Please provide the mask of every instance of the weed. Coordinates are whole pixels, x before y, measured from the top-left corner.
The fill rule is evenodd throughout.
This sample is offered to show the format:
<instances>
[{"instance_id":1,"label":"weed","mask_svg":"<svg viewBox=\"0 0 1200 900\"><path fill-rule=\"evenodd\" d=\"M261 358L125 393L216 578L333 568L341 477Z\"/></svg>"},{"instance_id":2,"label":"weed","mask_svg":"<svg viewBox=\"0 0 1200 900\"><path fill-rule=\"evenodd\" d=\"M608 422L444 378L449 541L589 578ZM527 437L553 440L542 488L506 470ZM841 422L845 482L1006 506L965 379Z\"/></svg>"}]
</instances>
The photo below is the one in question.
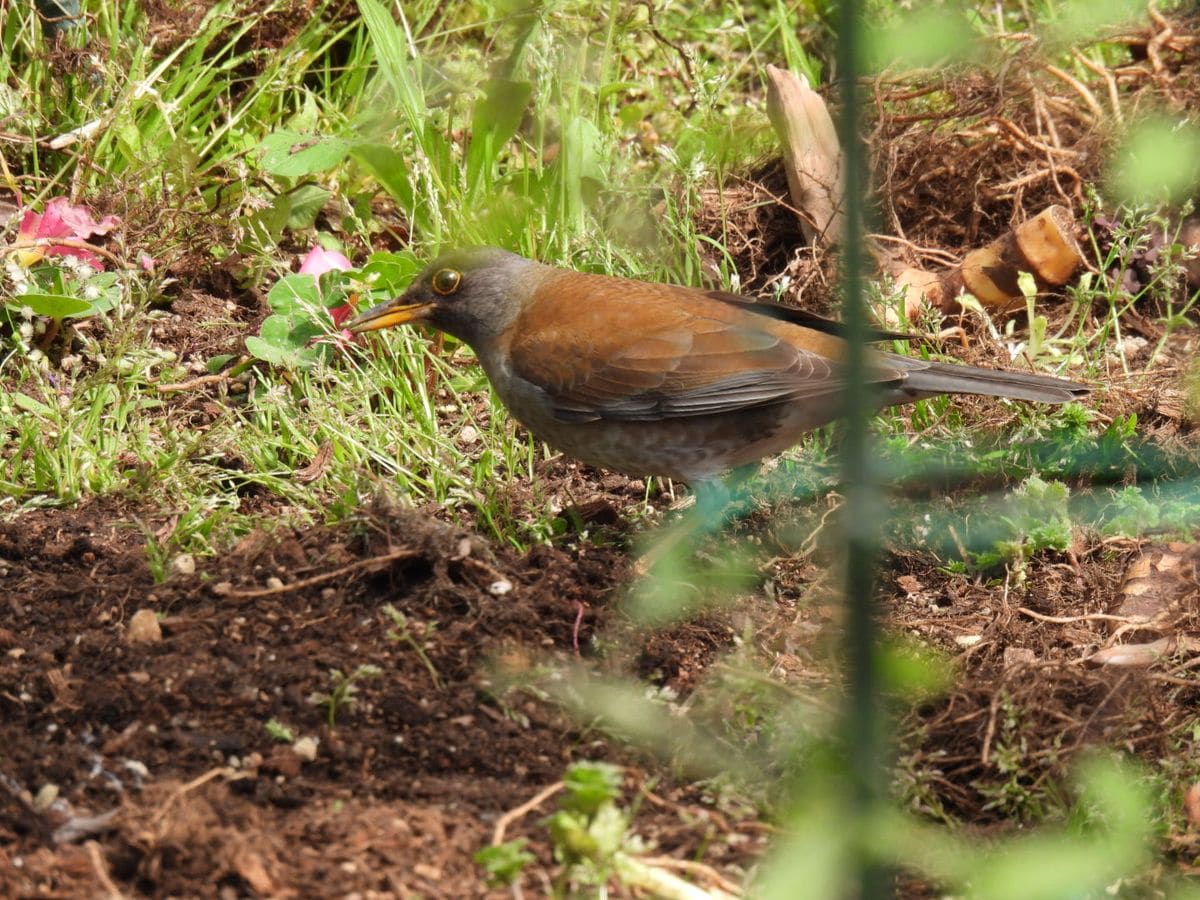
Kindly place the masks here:
<instances>
[{"instance_id":1,"label":"weed","mask_svg":"<svg viewBox=\"0 0 1200 900\"><path fill-rule=\"evenodd\" d=\"M999 696L998 719L994 742L990 749L996 777L983 777L973 782L973 786L985 800L983 808L1023 822L1043 822L1063 819L1069 807L1069 801L1058 788L1053 778L1036 778L1030 774L1031 762L1025 736L1022 732L1024 725L1024 712L1006 691Z\"/></svg>"},{"instance_id":2,"label":"weed","mask_svg":"<svg viewBox=\"0 0 1200 900\"><path fill-rule=\"evenodd\" d=\"M275 741L283 743L292 743L295 739L295 735L292 729L288 726L273 718L264 723L264 727L270 737Z\"/></svg>"},{"instance_id":3,"label":"weed","mask_svg":"<svg viewBox=\"0 0 1200 900\"><path fill-rule=\"evenodd\" d=\"M514 883L528 864L537 858L523 848L528 844L528 838L519 838L496 845L483 848L476 852L473 857L474 861L484 868L488 884L493 887L506 887Z\"/></svg>"},{"instance_id":4,"label":"weed","mask_svg":"<svg viewBox=\"0 0 1200 900\"><path fill-rule=\"evenodd\" d=\"M408 644L418 656L422 663L429 673L435 688L441 690L443 685L440 675L428 655L423 641L427 641L436 627L436 623L422 623L417 626L421 632L420 639L414 633L407 616L390 604L386 604L382 610L393 626L388 632L388 639Z\"/></svg>"},{"instance_id":5,"label":"weed","mask_svg":"<svg viewBox=\"0 0 1200 900\"><path fill-rule=\"evenodd\" d=\"M1062 482L1046 482L1034 474L1008 495L1005 502L973 533L973 544L984 549L965 551L964 559L947 567L952 571L985 572L1006 565L1017 587L1024 583L1027 563L1034 554L1044 550L1064 551L1069 546L1073 527L1068 505L1069 489Z\"/></svg>"},{"instance_id":6,"label":"weed","mask_svg":"<svg viewBox=\"0 0 1200 900\"><path fill-rule=\"evenodd\" d=\"M356 702L357 682L382 676L382 671L379 667L369 664L360 664L349 676L336 669L331 669L329 673L333 685L329 693L315 692L309 696L309 702L314 705L324 707L326 711L328 725L331 730L335 728L337 716L342 709L351 709Z\"/></svg>"}]
</instances>

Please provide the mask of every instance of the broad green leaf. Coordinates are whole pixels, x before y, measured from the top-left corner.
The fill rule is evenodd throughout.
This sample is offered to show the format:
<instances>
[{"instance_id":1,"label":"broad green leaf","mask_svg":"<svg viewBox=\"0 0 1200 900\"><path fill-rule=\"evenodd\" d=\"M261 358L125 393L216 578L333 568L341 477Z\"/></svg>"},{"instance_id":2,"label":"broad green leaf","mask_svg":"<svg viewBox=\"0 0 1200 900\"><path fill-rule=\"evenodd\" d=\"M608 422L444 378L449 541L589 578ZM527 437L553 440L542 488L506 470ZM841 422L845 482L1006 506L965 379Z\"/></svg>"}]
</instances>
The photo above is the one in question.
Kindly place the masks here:
<instances>
[{"instance_id":1,"label":"broad green leaf","mask_svg":"<svg viewBox=\"0 0 1200 900\"><path fill-rule=\"evenodd\" d=\"M863 37L868 69L879 70L894 66L905 68L920 68L964 61L979 55L983 48L981 38L961 11L937 6L918 9L893 19L885 25L868 29Z\"/></svg>"},{"instance_id":2,"label":"broad green leaf","mask_svg":"<svg viewBox=\"0 0 1200 900\"><path fill-rule=\"evenodd\" d=\"M580 228L584 228L584 215L597 186L604 182L604 174L600 164L600 149L601 135L593 122L581 116L575 116L568 124L563 133L562 148L559 157L559 171L566 202L566 212L569 222Z\"/></svg>"},{"instance_id":3,"label":"broad green leaf","mask_svg":"<svg viewBox=\"0 0 1200 900\"><path fill-rule=\"evenodd\" d=\"M305 312L321 306L321 300L316 278L308 274L291 274L281 279L273 285L267 296L268 303L274 312L285 315L300 312Z\"/></svg>"},{"instance_id":4,"label":"broad green leaf","mask_svg":"<svg viewBox=\"0 0 1200 900\"><path fill-rule=\"evenodd\" d=\"M1121 200L1134 203L1177 199L1190 196L1200 184L1200 129L1188 122L1164 118L1147 118L1133 127L1118 150L1110 178L1115 192Z\"/></svg>"},{"instance_id":5,"label":"broad green leaf","mask_svg":"<svg viewBox=\"0 0 1200 900\"><path fill-rule=\"evenodd\" d=\"M296 177L327 171L342 162L350 151L350 142L337 137L306 135L282 129L267 136L260 145L263 169L273 174L288 177Z\"/></svg>"},{"instance_id":6,"label":"broad green leaf","mask_svg":"<svg viewBox=\"0 0 1200 900\"><path fill-rule=\"evenodd\" d=\"M467 156L467 176L469 185L476 186L477 180L494 165L501 149L517 132L532 94L532 85L526 81L517 81L501 78L493 78L486 84L484 96L475 104L472 126L472 137Z\"/></svg>"},{"instance_id":7,"label":"broad green leaf","mask_svg":"<svg viewBox=\"0 0 1200 900\"><path fill-rule=\"evenodd\" d=\"M27 293L15 297L10 301L9 306L17 308L28 307L37 315L58 318L88 314L94 311L93 304L71 296L35 293Z\"/></svg>"},{"instance_id":8,"label":"broad green leaf","mask_svg":"<svg viewBox=\"0 0 1200 900\"><path fill-rule=\"evenodd\" d=\"M221 371L229 362L235 358L236 354L219 354L208 359L206 366L207 370L210 374L215 374Z\"/></svg>"},{"instance_id":9,"label":"broad green leaf","mask_svg":"<svg viewBox=\"0 0 1200 900\"><path fill-rule=\"evenodd\" d=\"M412 185L407 175L410 168L407 159L394 149L381 144L369 143L358 143L352 149L352 155L380 184L389 195L406 211L411 210L414 200L414 193Z\"/></svg>"},{"instance_id":10,"label":"broad green leaf","mask_svg":"<svg viewBox=\"0 0 1200 900\"><path fill-rule=\"evenodd\" d=\"M601 86L597 94L598 100L602 102L613 95L629 91L637 91L645 86L637 82L629 81L616 81L607 83Z\"/></svg>"},{"instance_id":11,"label":"broad green leaf","mask_svg":"<svg viewBox=\"0 0 1200 900\"><path fill-rule=\"evenodd\" d=\"M53 418L53 412L49 407L37 400L25 394L18 392L12 392L11 396L16 406L25 411L33 414L48 418Z\"/></svg>"},{"instance_id":12,"label":"broad green leaf","mask_svg":"<svg viewBox=\"0 0 1200 900\"><path fill-rule=\"evenodd\" d=\"M1140 0L1070 0L1064 3L1046 4L1046 10L1041 16L1045 39L1053 42L1070 43L1104 39L1107 33L1117 33L1120 29L1134 26L1138 21L1147 19L1145 3Z\"/></svg>"},{"instance_id":13,"label":"broad green leaf","mask_svg":"<svg viewBox=\"0 0 1200 900\"><path fill-rule=\"evenodd\" d=\"M257 358L277 366L287 366L289 361L294 355L256 336L248 336L245 341L247 351Z\"/></svg>"},{"instance_id":14,"label":"broad green leaf","mask_svg":"<svg viewBox=\"0 0 1200 900\"><path fill-rule=\"evenodd\" d=\"M367 263L360 271L361 276L367 279L373 294L377 292L391 294L397 293L404 289L422 269L423 265L411 253L399 254L384 252L378 252L370 256Z\"/></svg>"},{"instance_id":15,"label":"broad green leaf","mask_svg":"<svg viewBox=\"0 0 1200 900\"><path fill-rule=\"evenodd\" d=\"M261 340L275 347L287 349L291 349L295 347L293 336L296 324L292 317L283 315L274 315L265 319L261 327L259 336Z\"/></svg>"},{"instance_id":16,"label":"broad green leaf","mask_svg":"<svg viewBox=\"0 0 1200 900\"><path fill-rule=\"evenodd\" d=\"M297 187L285 195L289 205L289 211L287 219L287 227L294 230L299 230L311 227L314 223L319 212L332 195L330 191L317 185L311 184L306 184Z\"/></svg>"}]
</instances>

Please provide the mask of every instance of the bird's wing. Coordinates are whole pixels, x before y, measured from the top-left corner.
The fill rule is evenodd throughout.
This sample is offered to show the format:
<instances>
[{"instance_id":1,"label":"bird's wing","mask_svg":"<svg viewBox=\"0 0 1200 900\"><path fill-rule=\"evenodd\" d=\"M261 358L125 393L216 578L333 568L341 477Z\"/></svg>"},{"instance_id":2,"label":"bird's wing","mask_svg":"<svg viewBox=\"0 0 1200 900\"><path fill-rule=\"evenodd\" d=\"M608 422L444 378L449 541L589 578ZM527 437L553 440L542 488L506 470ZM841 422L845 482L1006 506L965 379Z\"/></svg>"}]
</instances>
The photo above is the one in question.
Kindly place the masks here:
<instances>
[{"instance_id":1,"label":"bird's wing","mask_svg":"<svg viewBox=\"0 0 1200 900\"><path fill-rule=\"evenodd\" d=\"M841 322L789 305L775 301L761 299L724 291L712 290L704 292L708 297L745 309L757 314L790 322L817 331L841 337L846 336L846 326ZM868 327L865 339L870 342L876 342L888 340L916 340L921 336L911 333L887 331Z\"/></svg>"},{"instance_id":2,"label":"bird's wing","mask_svg":"<svg viewBox=\"0 0 1200 900\"><path fill-rule=\"evenodd\" d=\"M508 348L513 374L539 387L549 398L554 416L565 423L598 420L640 421L724 413L759 406L825 396L842 390L846 384L838 363L844 345L839 338L707 296L703 291L575 275L568 285L545 285L518 319ZM871 381L899 381L905 376L895 368L881 363L871 369Z\"/></svg>"}]
</instances>

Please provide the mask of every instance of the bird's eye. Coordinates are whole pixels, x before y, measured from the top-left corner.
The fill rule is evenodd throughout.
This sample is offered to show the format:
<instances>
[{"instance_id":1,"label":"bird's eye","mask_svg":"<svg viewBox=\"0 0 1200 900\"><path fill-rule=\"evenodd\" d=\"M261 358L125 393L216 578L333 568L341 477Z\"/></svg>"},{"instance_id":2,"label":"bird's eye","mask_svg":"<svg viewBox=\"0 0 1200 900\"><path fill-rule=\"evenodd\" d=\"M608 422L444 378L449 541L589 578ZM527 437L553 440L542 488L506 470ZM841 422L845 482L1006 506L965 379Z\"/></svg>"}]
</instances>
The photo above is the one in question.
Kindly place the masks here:
<instances>
[{"instance_id":1,"label":"bird's eye","mask_svg":"<svg viewBox=\"0 0 1200 900\"><path fill-rule=\"evenodd\" d=\"M462 277L460 272L446 267L436 272L431 280L431 286L434 292L442 296L447 296L454 293L460 286Z\"/></svg>"}]
</instances>

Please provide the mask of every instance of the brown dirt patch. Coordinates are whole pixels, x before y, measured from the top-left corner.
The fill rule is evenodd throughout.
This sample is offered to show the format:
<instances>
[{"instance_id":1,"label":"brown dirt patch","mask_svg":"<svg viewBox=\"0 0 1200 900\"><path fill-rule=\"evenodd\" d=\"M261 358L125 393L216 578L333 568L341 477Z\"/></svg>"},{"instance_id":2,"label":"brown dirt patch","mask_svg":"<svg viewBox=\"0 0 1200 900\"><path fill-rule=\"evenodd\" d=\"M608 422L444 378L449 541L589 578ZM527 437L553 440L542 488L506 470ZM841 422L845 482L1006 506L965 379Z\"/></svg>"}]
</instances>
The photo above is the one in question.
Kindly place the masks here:
<instances>
[{"instance_id":1,"label":"brown dirt patch","mask_svg":"<svg viewBox=\"0 0 1200 900\"><path fill-rule=\"evenodd\" d=\"M826 656L837 632L836 550L821 532L834 499L828 494L801 513L799 528L763 507L724 535L746 537L760 558L733 588L738 604L671 629L641 632L618 611L629 558L595 542L515 553L441 521L446 511L378 508L347 524L251 533L216 558L156 584L147 560L145 535L163 527L165 513L110 498L71 509L28 509L0 526L0 894L92 898L115 889L132 896L480 896L488 893L470 855L488 841L496 819L558 779L572 759L605 758L627 765L626 805L639 804L636 832L676 859L700 858L736 878L762 853L764 831L646 757L591 730L534 691L510 689L500 677L578 658L602 672L624 668L686 698L720 725L746 712L715 686L717 666L748 634L753 686L817 697L837 682ZM1117 672L1084 667L1083 658L1113 640L1105 620L1080 618L1112 611L1125 565L1136 548L1090 538L1067 554L1040 553L1021 588L946 575L933 553L896 548L881 579L887 627L945 651L956 683L903 719L901 734L916 809L979 826L1040 818L1042 798L1083 746L1102 742L1184 773L1176 740L1191 728L1197 690L1182 671ZM1087 98L1049 77L996 83L939 74L926 84L877 86L877 180L891 232L922 250L961 252L1053 199L1080 208L1078 187L1099 171ZM784 275L793 279L788 295L817 310L829 305L834 269L830 256L795 249L799 232L792 214L774 203L787 192L779 168L769 167L714 201L701 228L727 245L749 291L769 291ZM221 268L198 252L171 265L177 293L150 321L154 339L191 367L238 347L267 311L260 296L240 287L236 260ZM1127 354L1135 369L1168 337L1153 374L1120 375L1094 405L1110 419L1137 411L1142 430L1186 444L1192 434L1172 380L1195 358L1194 331L1171 334L1135 309L1122 324L1142 341ZM644 492L643 483L553 459L542 464L535 489L583 523L628 534L624 513ZM1153 47L1154 32L1128 38L1134 55L1119 84L1169 104L1194 89L1195 45ZM524 884L540 892L555 866L539 809L510 828L538 857ZM330 722L313 695L332 691L331 670L350 674L364 664L378 667ZM166 399L172 413L199 427L224 413L217 399L198 393ZM292 3L253 37L264 46L281 46L314 6ZM974 424L1012 426L1020 414L1012 407L970 400L956 403ZM981 366L1009 364L1002 342L977 333L960 355ZM162 639L135 645L127 640L135 613L156 613ZM272 719L316 744L309 757L267 733ZM1173 625L1182 633L1199 631L1194 596ZM167 44L195 20L185 11L165 23ZM518 483L508 501L518 510L534 496L535 487ZM1170 821L1168 841L1190 848L1186 824ZM404 615L409 639L398 638L388 603ZM1047 305L1053 331L1069 312ZM930 895L923 885L905 885L906 896ZM269 514L271 497L252 500Z\"/></svg>"},{"instance_id":2,"label":"brown dirt patch","mask_svg":"<svg viewBox=\"0 0 1200 900\"><path fill-rule=\"evenodd\" d=\"M6 599L0 676L5 754L0 802L0 844L5 895L95 896L105 876L143 896L217 896L224 890L268 896L323 896L373 890L451 897L480 895L482 880L469 856L487 842L495 818L558 779L571 759L607 757L630 763L630 797L645 780L644 763L588 735L553 704L499 687L488 673L490 661L521 670L537 655L568 662L613 615L610 602L627 562L594 546L571 554L541 546L522 558L411 512L380 509L355 524L266 535L255 532L193 575L152 582L132 510L95 502L75 511L34 511L0 527L0 591ZM686 691L688 661L700 669L730 643L730 630L715 620L647 637L642 663L666 686ZM669 836L670 852L686 855L719 835L721 816L684 789L658 785L664 806L646 805L637 825L643 837ZM331 669L350 673L363 663L380 667L380 676L359 680L354 702L339 709L333 729L311 695L332 690ZM266 733L271 719L320 742L311 762ZM130 618L144 608L159 614L163 639L139 645L128 642ZM385 603L402 612L425 657L394 633ZM532 816L514 828L530 835L545 865L550 851ZM745 863L747 851L717 842L715 862ZM704 824L682 824L684 808Z\"/></svg>"}]
</instances>

